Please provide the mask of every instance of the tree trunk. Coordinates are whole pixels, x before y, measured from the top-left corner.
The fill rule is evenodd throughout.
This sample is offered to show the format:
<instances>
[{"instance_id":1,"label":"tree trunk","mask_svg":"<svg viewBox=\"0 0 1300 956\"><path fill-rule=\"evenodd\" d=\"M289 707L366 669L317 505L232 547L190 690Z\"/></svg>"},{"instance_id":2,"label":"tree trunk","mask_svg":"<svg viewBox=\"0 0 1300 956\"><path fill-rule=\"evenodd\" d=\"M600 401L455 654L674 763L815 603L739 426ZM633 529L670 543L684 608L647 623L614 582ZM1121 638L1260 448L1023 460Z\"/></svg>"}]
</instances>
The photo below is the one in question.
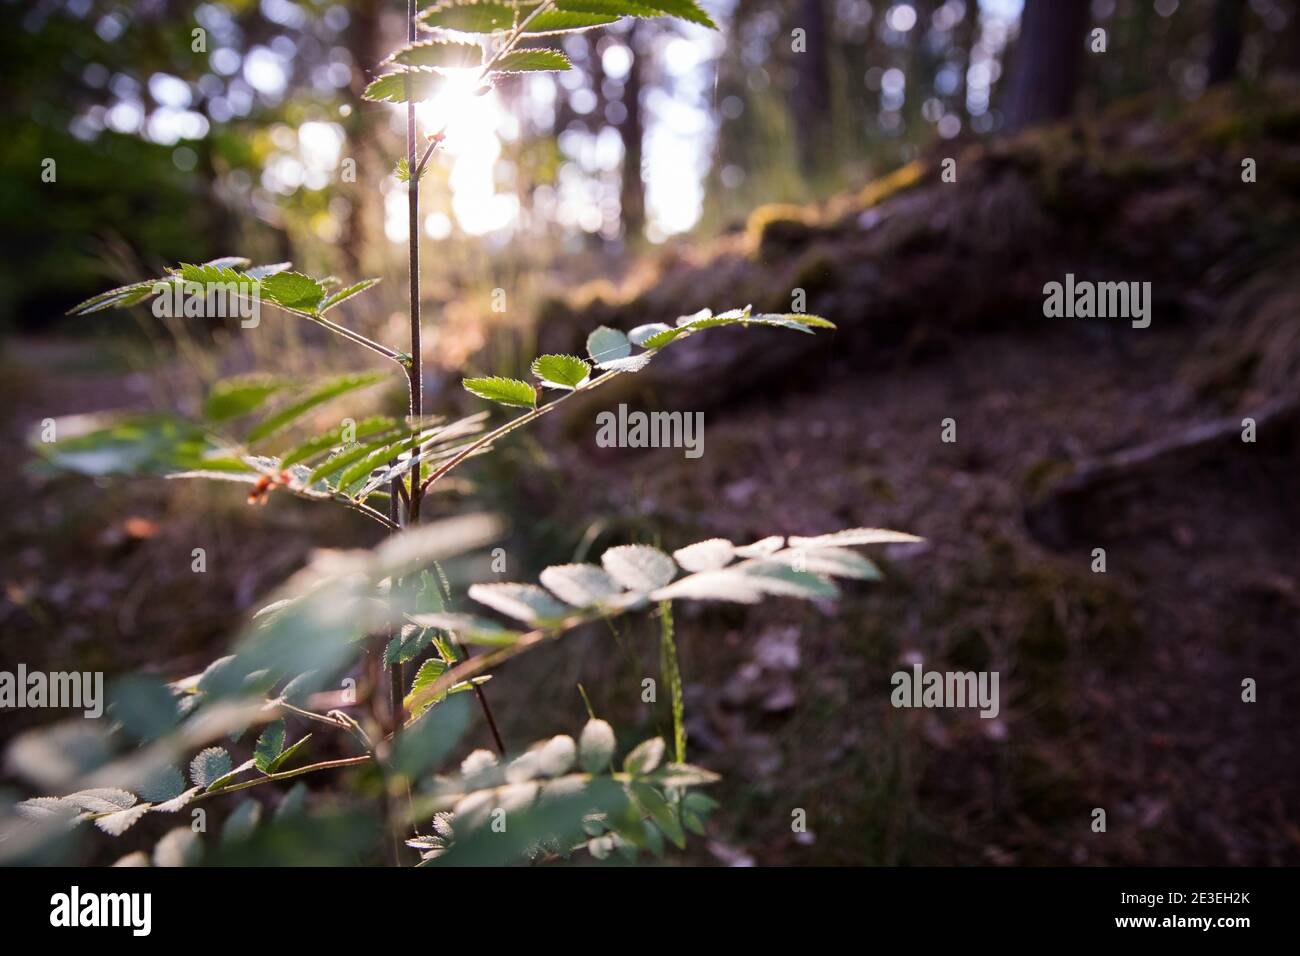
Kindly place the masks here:
<instances>
[{"instance_id":1,"label":"tree trunk","mask_svg":"<svg viewBox=\"0 0 1300 956\"><path fill-rule=\"evenodd\" d=\"M349 203L349 212L342 225L339 248L343 258L344 273L353 277L367 274L366 263L371 251L381 248L383 237L382 212L373 200L379 158L371 144L375 130L374 120L380 115L366 108L360 97L383 55L379 37L379 8L377 0L358 0L351 10L351 18L345 34L345 43L353 61L350 91L355 102L352 112L343 122L346 136L344 158L354 160L356 182L343 184L341 188Z\"/></svg>"},{"instance_id":2,"label":"tree trunk","mask_svg":"<svg viewBox=\"0 0 1300 956\"><path fill-rule=\"evenodd\" d=\"M830 37L824 0L800 0L793 26L805 30L805 49L794 53L796 76L793 103L798 155L804 175L811 177L823 170L834 157L831 118L832 96L830 62Z\"/></svg>"},{"instance_id":3,"label":"tree trunk","mask_svg":"<svg viewBox=\"0 0 1300 956\"><path fill-rule=\"evenodd\" d=\"M1006 128L1012 130L1063 118L1070 113L1077 89L1081 62L1085 49L1085 33L1088 15L1087 0L1026 0L1006 97Z\"/></svg>"},{"instance_id":4,"label":"tree trunk","mask_svg":"<svg viewBox=\"0 0 1300 956\"><path fill-rule=\"evenodd\" d=\"M637 42L643 31L639 24L634 24L627 37L627 43L632 55L632 62L624 85L623 98L626 116L618 128L624 149L620 195L620 210L622 233L625 240L633 240L641 236L645 223L645 207L644 184L642 174L644 123L640 99L646 73L646 54Z\"/></svg>"},{"instance_id":5,"label":"tree trunk","mask_svg":"<svg viewBox=\"0 0 1300 956\"><path fill-rule=\"evenodd\" d=\"M1215 0L1212 18L1212 45L1208 60L1208 84L1214 85L1229 81L1235 77L1243 40L1243 29L1246 4L1245 0Z\"/></svg>"}]
</instances>

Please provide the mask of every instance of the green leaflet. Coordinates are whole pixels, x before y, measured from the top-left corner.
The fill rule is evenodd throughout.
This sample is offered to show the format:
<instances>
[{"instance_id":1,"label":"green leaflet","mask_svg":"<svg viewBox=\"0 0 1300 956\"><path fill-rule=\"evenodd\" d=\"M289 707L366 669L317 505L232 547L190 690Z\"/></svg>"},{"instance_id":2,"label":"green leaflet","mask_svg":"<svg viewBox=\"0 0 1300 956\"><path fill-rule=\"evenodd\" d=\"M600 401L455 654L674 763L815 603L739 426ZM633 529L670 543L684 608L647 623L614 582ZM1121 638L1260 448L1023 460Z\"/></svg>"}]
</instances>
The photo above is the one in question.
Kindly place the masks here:
<instances>
[{"instance_id":1,"label":"green leaflet","mask_svg":"<svg viewBox=\"0 0 1300 956\"><path fill-rule=\"evenodd\" d=\"M498 59L492 68L492 73L513 73L555 71L567 71L573 66L568 58L561 53L555 50L526 48L513 50Z\"/></svg>"},{"instance_id":2,"label":"green leaflet","mask_svg":"<svg viewBox=\"0 0 1300 956\"><path fill-rule=\"evenodd\" d=\"M344 494L352 495L365 484L371 473L376 469L402 454L411 451L423 442L428 436L427 432L420 433L391 442L376 450L343 471L337 479L337 489Z\"/></svg>"},{"instance_id":3,"label":"green leaflet","mask_svg":"<svg viewBox=\"0 0 1300 956\"><path fill-rule=\"evenodd\" d=\"M319 282L301 273L285 271L281 271L268 276L259 282L262 297L285 308L310 314L315 314L325 296L326 290Z\"/></svg>"},{"instance_id":4,"label":"green leaflet","mask_svg":"<svg viewBox=\"0 0 1300 956\"><path fill-rule=\"evenodd\" d=\"M271 773L270 769L283 750L285 738L285 726L283 720L278 720L267 725L259 736L255 747L254 758L255 767L264 773Z\"/></svg>"},{"instance_id":5,"label":"green leaflet","mask_svg":"<svg viewBox=\"0 0 1300 956\"><path fill-rule=\"evenodd\" d=\"M383 661L386 668L395 664L408 662L418 656L432 643L434 632L430 629L409 625L403 627L399 635L391 639L385 649Z\"/></svg>"},{"instance_id":6,"label":"green leaflet","mask_svg":"<svg viewBox=\"0 0 1300 956\"><path fill-rule=\"evenodd\" d=\"M434 71L411 69L392 73L381 76L369 84L363 93L363 99L375 102L403 103L407 101L406 81L408 77L411 85L410 99L420 101L432 98L443 81L441 75Z\"/></svg>"},{"instance_id":7,"label":"green leaflet","mask_svg":"<svg viewBox=\"0 0 1300 956\"><path fill-rule=\"evenodd\" d=\"M67 314L81 316L112 308L124 308L142 301L151 295L154 287L160 280L146 280L111 289L85 300L69 309Z\"/></svg>"},{"instance_id":8,"label":"green leaflet","mask_svg":"<svg viewBox=\"0 0 1300 956\"><path fill-rule=\"evenodd\" d=\"M385 373L371 373L347 374L329 380L298 401L270 415L253 428L246 437L246 442L252 444L264 439L286 427L311 410L324 403L349 392L371 385L384 379Z\"/></svg>"},{"instance_id":9,"label":"green leaflet","mask_svg":"<svg viewBox=\"0 0 1300 956\"><path fill-rule=\"evenodd\" d=\"M458 41L445 38L438 38L413 43L399 49L383 61L384 65L394 65L424 70L433 69L454 69L481 66L483 50L479 43Z\"/></svg>"},{"instance_id":10,"label":"green leaflet","mask_svg":"<svg viewBox=\"0 0 1300 956\"><path fill-rule=\"evenodd\" d=\"M439 659L432 658L422 663L414 678L409 692L404 700L404 706L409 708L413 699L419 692L432 685L447 669L447 663ZM419 709L412 711L412 716L417 716L429 707L438 702L438 698L425 701Z\"/></svg>"},{"instance_id":11,"label":"green leaflet","mask_svg":"<svg viewBox=\"0 0 1300 956\"><path fill-rule=\"evenodd\" d=\"M612 578L625 588L635 591L647 591L667 585L676 574L676 565L668 555L653 547L642 545L626 545L608 549L602 555L602 565Z\"/></svg>"},{"instance_id":12,"label":"green leaflet","mask_svg":"<svg viewBox=\"0 0 1300 956\"><path fill-rule=\"evenodd\" d=\"M714 22L694 0L637 0L633 2L626 0L559 0L557 5L560 10L622 17L628 16L650 18L665 15L673 16L716 29Z\"/></svg>"},{"instance_id":13,"label":"green leaflet","mask_svg":"<svg viewBox=\"0 0 1300 956\"><path fill-rule=\"evenodd\" d=\"M373 278L363 280L333 293L326 297L320 304L318 312L322 314L349 299L367 290L380 282L381 278Z\"/></svg>"},{"instance_id":14,"label":"green leaflet","mask_svg":"<svg viewBox=\"0 0 1300 956\"><path fill-rule=\"evenodd\" d=\"M632 795L638 805L680 850L686 845L686 835L681 823L671 807L660 792L650 785L639 782L632 782L629 786Z\"/></svg>"},{"instance_id":15,"label":"green leaflet","mask_svg":"<svg viewBox=\"0 0 1300 956\"><path fill-rule=\"evenodd\" d=\"M471 0L441 0L420 13L418 18L425 27L452 30L459 32L481 34L511 29L519 19L527 15L528 9L501 2L475 2Z\"/></svg>"},{"instance_id":16,"label":"green leaflet","mask_svg":"<svg viewBox=\"0 0 1300 956\"><path fill-rule=\"evenodd\" d=\"M281 467L287 467L309 460L330 449L344 444L344 432L348 430L348 426L341 425L326 432L307 440L286 453L281 460ZM350 436L355 439L367 438L377 434L392 432L400 425L396 419L382 416L375 416L357 422Z\"/></svg>"},{"instance_id":17,"label":"green leaflet","mask_svg":"<svg viewBox=\"0 0 1300 956\"><path fill-rule=\"evenodd\" d=\"M662 760L665 749L665 744L662 738L656 737L644 741L632 750L626 757L624 761L624 772L636 776L647 774L655 770Z\"/></svg>"},{"instance_id":18,"label":"green leaflet","mask_svg":"<svg viewBox=\"0 0 1300 956\"><path fill-rule=\"evenodd\" d=\"M379 437L373 440L342 451L326 459L311 472L308 482L313 483L337 475L355 463L368 458L377 451L391 447L406 440L408 436L403 432L397 435L391 434L391 429L378 431Z\"/></svg>"},{"instance_id":19,"label":"green leaflet","mask_svg":"<svg viewBox=\"0 0 1300 956\"><path fill-rule=\"evenodd\" d=\"M467 592L470 598L499 612L529 624L561 620L570 612L567 607L554 599L548 592L534 585L509 583L473 584Z\"/></svg>"},{"instance_id":20,"label":"green leaflet","mask_svg":"<svg viewBox=\"0 0 1300 956\"><path fill-rule=\"evenodd\" d=\"M590 366L583 360L577 357L568 355L544 355L534 360L531 367L532 374L542 381L543 385L558 389L571 390L587 382L590 376Z\"/></svg>"},{"instance_id":21,"label":"green leaflet","mask_svg":"<svg viewBox=\"0 0 1300 956\"><path fill-rule=\"evenodd\" d=\"M221 747L211 747L200 752L192 761L190 767L191 780L197 786L205 789L231 772L231 759L229 753Z\"/></svg>"},{"instance_id":22,"label":"green leaflet","mask_svg":"<svg viewBox=\"0 0 1300 956\"><path fill-rule=\"evenodd\" d=\"M609 603L623 594L620 588L607 572L592 564L573 564L548 567L541 572L539 579L542 585L562 601L575 607L589 607Z\"/></svg>"},{"instance_id":23,"label":"green leaflet","mask_svg":"<svg viewBox=\"0 0 1300 956\"><path fill-rule=\"evenodd\" d=\"M588 335L586 345L588 353L593 363L600 365L605 362L622 359L630 356L631 344L627 336L621 331L604 326L600 326Z\"/></svg>"},{"instance_id":24,"label":"green leaflet","mask_svg":"<svg viewBox=\"0 0 1300 956\"><path fill-rule=\"evenodd\" d=\"M265 772L270 773L276 773L297 754L306 746L312 735L309 733L284 750L269 763L268 768Z\"/></svg>"},{"instance_id":25,"label":"green leaflet","mask_svg":"<svg viewBox=\"0 0 1300 956\"><path fill-rule=\"evenodd\" d=\"M496 376L464 379L462 383L465 389L478 397L513 407L534 408L537 402L536 390L529 383L518 380Z\"/></svg>"}]
</instances>

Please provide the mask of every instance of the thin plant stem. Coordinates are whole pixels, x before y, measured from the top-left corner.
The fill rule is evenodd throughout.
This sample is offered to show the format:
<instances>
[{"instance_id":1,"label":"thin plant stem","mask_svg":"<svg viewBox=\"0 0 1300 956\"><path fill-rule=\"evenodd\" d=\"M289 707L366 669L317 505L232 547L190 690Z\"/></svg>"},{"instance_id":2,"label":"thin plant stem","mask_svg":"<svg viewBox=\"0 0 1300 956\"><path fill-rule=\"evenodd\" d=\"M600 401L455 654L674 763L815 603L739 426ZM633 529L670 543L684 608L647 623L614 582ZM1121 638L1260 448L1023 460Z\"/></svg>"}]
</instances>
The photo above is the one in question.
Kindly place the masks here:
<instances>
[{"instance_id":1,"label":"thin plant stem","mask_svg":"<svg viewBox=\"0 0 1300 956\"><path fill-rule=\"evenodd\" d=\"M409 414L417 421L422 417L422 349L420 315L419 176L415 175L417 168L416 143L417 129L414 98L411 87L411 78L409 73L404 80L407 104L407 168L412 177L408 179L408 209L409 217L408 245L409 255L410 363L407 369L409 388ZM412 490L407 515L410 524L418 523L420 498L418 489L420 470L418 447L411 452L416 460L413 466ZM417 36L417 0L407 0L407 42L415 43Z\"/></svg>"},{"instance_id":2,"label":"thin plant stem","mask_svg":"<svg viewBox=\"0 0 1300 956\"><path fill-rule=\"evenodd\" d=\"M480 82L487 77L491 70L502 57L511 50L518 41L527 27L534 19L553 5L553 0L543 0L543 2L518 24L514 28L503 43L485 63L481 70L479 78Z\"/></svg>"},{"instance_id":3,"label":"thin plant stem","mask_svg":"<svg viewBox=\"0 0 1300 956\"><path fill-rule=\"evenodd\" d=\"M528 424L546 414L576 394L589 391L604 384L621 374L618 370L604 374L546 404L517 417L462 448L460 452L432 472L424 481L420 488L422 493L434 482L447 474L480 449L518 428Z\"/></svg>"},{"instance_id":4,"label":"thin plant stem","mask_svg":"<svg viewBox=\"0 0 1300 956\"><path fill-rule=\"evenodd\" d=\"M270 782L285 780L317 771L361 765L374 759L372 753L357 756L321 762L290 770L278 772L228 786L216 791L206 792L195 797L193 802L249 788Z\"/></svg>"}]
</instances>

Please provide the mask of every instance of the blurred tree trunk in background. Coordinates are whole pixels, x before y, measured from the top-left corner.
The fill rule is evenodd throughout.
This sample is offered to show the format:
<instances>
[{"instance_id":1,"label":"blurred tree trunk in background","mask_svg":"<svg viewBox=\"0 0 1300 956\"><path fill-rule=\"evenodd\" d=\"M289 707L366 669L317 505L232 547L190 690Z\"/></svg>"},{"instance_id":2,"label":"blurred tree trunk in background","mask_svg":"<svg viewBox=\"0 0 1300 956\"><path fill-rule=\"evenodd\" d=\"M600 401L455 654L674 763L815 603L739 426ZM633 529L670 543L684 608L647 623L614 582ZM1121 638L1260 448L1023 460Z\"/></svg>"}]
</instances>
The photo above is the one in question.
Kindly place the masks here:
<instances>
[{"instance_id":1,"label":"blurred tree trunk in background","mask_svg":"<svg viewBox=\"0 0 1300 956\"><path fill-rule=\"evenodd\" d=\"M1208 60L1208 84L1213 85L1231 80L1235 77L1242 46L1246 0L1215 0L1211 24L1212 44Z\"/></svg>"},{"instance_id":2,"label":"blurred tree trunk in background","mask_svg":"<svg viewBox=\"0 0 1300 956\"><path fill-rule=\"evenodd\" d=\"M972 63L972 52L979 37L979 25L980 11L976 2L971 2L966 5L962 20L955 29L954 42L956 53L955 61L959 63L960 67L957 85L952 96L952 102L955 110L962 119L963 130L969 127L969 113L967 109L967 75Z\"/></svg>"},{"instance_id":3,"label":"blurred tree trunk in background","mask_svg":"<svg viewBox=\"0 0 1300 956\"><path fill-rule=\"evenodd\" d=\"M339 246L343 256L345 273L353 277L367 274L367 250L379 250L382 237L382 211L374 201L379 160L373 141L375 126L374 121L384 114L366 110L361 95L383 55L379 41L379 0L356 0L350 10L350 20L345 36L345 42L352 59L351 93L355 104L351 113L343 122L346 138L342 156L355 162L356 183L339 183L341 191L349 203L349 212L343 223Z\"/></svg>"},{"instance_id":4,"label":"blurred tree trunk in background","mask_svg":"<svg viewBox=\"0 0 1300 956\"><path fill-rule=\"evenodd\" d=\"M799 0L792 27L805 30L805 46L802 52L794 52L796 82L793 94L793 107L798 154L802 171L811 178L824 169L834 157L831 117L832 100L828 19L824 0Z\"/></svg>"},{"instance_id":5,"label":"blurred tree trunk in background","mask_svg":"<svg viewBox=\"0 0 1300 956\"><path fill-rule=\"evenodd\" d=\"M644 128L641 100L641 94L646 74L646 59L648 55L639 41L643 36L643 28L635 21L625 40L633 58L625 82L622 98L626 112L624 120L618 127L624 151L621 175L620 210L622 233L625 240L634 240L641 237L645 223L645 201L642 168Z\"/></svg>"},{"instance_id":6,"label":"blurred tree trunk in background","mask_svg":"<svg viewBox=\"0 0 1300 956\"><path fill-rule=\"evenodd\" d=\"M1035 124L1062 118L1070 113L1077 89L1081 62L1085 49L1085 32L1088 19L1088 0L1026 0L1006 94L1006 128L1013 131Z\"/></svg>"}]
</instances>

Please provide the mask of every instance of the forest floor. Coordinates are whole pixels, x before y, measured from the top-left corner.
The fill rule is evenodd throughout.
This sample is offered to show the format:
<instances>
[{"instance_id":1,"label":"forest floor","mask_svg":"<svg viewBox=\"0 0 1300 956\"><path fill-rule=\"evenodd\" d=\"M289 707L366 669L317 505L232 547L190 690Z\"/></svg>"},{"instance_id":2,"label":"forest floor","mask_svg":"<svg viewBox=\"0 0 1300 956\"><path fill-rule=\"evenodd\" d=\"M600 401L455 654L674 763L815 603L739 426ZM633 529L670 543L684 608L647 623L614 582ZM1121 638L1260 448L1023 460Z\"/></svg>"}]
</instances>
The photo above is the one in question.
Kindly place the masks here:
<instances>
[{"instance_id":1,"label":"forest floor","mask_svg":"<svg viewBox=\"0 0 1300 956\"><path fill-rule=\"evenodd\" d=\"M1149 123L1122 119L1075 155L1068 144L1088 138L1049 133L1050 162L1013 147L962 165L962 176L988 187L965 207L932 186L880 189L863 204L767 219L747 237L673 255L625 302L571 296L544 309L565 349L567 330L659 320L698 308L681 290L786 298L793 283L771 263L791 261L841 330L806 340L777 329L713 329L643 384L611 400L706 414L704 455L596 448L593 407L510 443L475 469L480 502L514 517L511 576L523 581L547 562L588 559L606 545L637 539L673 548L713 535L738 541L874 525L922 534L925 544L884 549L882 583L848 586L835 604L770 601L758 608L685 604L675 610L692 760L724 774L710 838L689 851L692 862L780 864L1300 864L1300 656L1294 652L1300 612L1296 435L1271 433L1202 451L1157 474L1137 473L1063 539L1035 533L1025 514L1081 463L1251 410L1294 388L1296 273L1279 255L1295 248L1296 184L1237 205L1215 199L1224 181L1196 149L1180 168ZM0 475L0 491L11 504L2 532L4 658L53 669L149 667L176 678L220 654L233 623L316 546L371 544L377 536L345 514L286 499L254 511L231 489L38 477L12 466ZM582 725L581 682L597 711L629 733L668 729L666 702L642 703L642 679L659 675L656 625L645 621L583 631L509 664L487 688L508 741L520 743ZM0 391L11 449L41 417L147 404L137 374L106 366L98 345L28 340L6 347ZM1149 329L1118 320L1042 318L1040 284L1064 260L1033 257L1063 238L1127 278L1151 274L1182 294L1161 300ZM890 675L917 662L929 670L986 670L1000 673L1000 714L891 707ZM1254 154L1294 164L1299 115L1294 101ZM961 259L945 241L970 244L971 222L1016 222L1030 233L985 231L985 259ZM1069 221L1090 203L1060 201L1063 174L1109 217L1086 236ZM1139 168L1105 139L1109 131L1166 164ZM208 575L189 570L194 546L208 548ZM1257 682L1257 702L1242 701L1244 679ZM1094 832L1095 809L1106 810L1106 832ZM806 811L807 832L791 829L797 810ZM953 419L956 441L943 441L944 419ZM60 372L76 375L75 395L61 384Z\"/></svg>"}]
</instances>

